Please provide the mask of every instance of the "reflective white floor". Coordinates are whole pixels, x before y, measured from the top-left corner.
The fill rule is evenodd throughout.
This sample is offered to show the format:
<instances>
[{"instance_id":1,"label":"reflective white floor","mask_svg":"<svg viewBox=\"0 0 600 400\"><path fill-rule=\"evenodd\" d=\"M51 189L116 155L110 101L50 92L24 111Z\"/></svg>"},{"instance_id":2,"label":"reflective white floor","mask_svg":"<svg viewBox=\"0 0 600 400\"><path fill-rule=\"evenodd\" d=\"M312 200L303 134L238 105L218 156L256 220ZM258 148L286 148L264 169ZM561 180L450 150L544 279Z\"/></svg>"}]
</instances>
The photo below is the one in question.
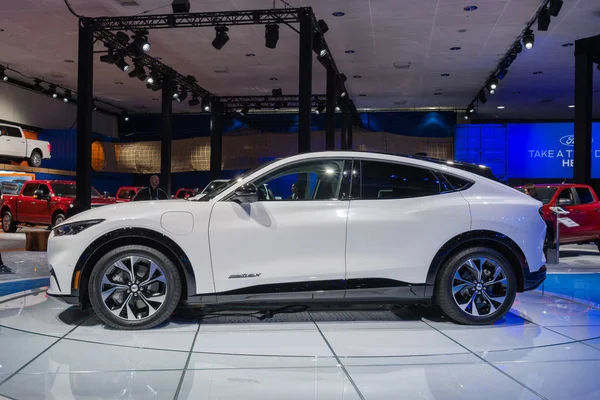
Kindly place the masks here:
<instances>
[{"instance_id":1,"label":"reflective white floor","mask_svg":"<svg viewBox=\"0 0 600 400\"><path fill-rule=\"evenodd\" d=\"M409 309L365 311L320 311L278 315L271 320L260 321L247 317L222 317L211 319L175 318L168 324L149 331L133 332L111 330L102 325L93 314L72 309L42 293L0 303L0 398L19 399L324 399L574 399L600 399L600 309L536 292L519 295L512 312L501 323L488 327L459 326L446 321L433 311L417 307Z\"/></svg>"}]
</instances>

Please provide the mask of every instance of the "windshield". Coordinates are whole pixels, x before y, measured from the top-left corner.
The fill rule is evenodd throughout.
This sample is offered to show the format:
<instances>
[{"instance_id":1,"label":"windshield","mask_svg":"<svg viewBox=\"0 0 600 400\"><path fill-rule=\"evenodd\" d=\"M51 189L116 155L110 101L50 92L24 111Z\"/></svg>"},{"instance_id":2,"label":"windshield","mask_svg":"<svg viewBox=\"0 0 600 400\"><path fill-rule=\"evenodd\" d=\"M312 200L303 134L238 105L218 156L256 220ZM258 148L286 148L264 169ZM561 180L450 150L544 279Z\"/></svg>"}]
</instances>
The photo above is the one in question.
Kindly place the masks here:
<instances>
[{"instance_id":1,"label":"windshield","mask_svg":"<svg viewBox=\"0 0 600 400\"><path fill-rule=\"evenodd\" d=\"M196 201L206 201L210 200L214 198L228 189L239 181L256 172L268 166L277 161L281 160L281 158L277 158L266 163L252 170L246 172L240 176L232 179L223 185L208 193L204 192L204 196L198 199L193 199Z\"/></svg>"},{"instance_id":2,"label":"windshield","mask_svg":"<svg viewBox=\"0 0 600 400\"><path fill-rule=\"evenodd\" d=\"M548 204L554 195L556 193L557 189L556 187L536 187L539 199L544 204ZM518 188L519 191L524 193L525 188Z\"/></svg>"},{"instance_id":3,"label":"windshield","mask_svg":"<svg viewBox=\"0 0 600 400\"><path fill-rule=\"evenodd\" d=\"M217 189L227 184L229 182L225 181L213 181L206 186L202 192L203 194L207 194L212 192Z\"/></svg>"},{"instance_id":4,"label":"windshield","mask_svg":"<svg viewBox=\"0 0 600 400\"><path fill-rule=\"evenodd\" d=\"M51 185L55 196L64 197L76 197L76 183L55 183ZM96 189L92 187L91 192L92 197L103 197Z\"/></svg>"}]
</instances>

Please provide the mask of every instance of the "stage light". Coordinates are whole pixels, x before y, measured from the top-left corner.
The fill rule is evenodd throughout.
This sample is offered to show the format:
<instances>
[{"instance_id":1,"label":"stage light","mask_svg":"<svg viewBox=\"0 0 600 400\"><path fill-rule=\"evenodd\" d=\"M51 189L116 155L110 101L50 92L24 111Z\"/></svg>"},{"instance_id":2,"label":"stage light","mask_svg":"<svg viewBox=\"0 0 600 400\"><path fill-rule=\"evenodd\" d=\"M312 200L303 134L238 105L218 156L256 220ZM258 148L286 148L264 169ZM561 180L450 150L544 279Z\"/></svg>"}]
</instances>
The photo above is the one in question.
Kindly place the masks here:
<instances>
[{"instance_id":1,"label":"stage light","mask_svg":"<svg viewBox=\"0 0 600 400\"><path fill-rule=\"evenodd\" d=\"M173 0L172 5L173 14L174 13L189 13L190 9L190 4L189 0Z\"/></svg>"},{"instance_id":2,"label":"stage light","mask_svg":"<svg viewBox=\"0 0 600 400\"><path fill-rule=\"evenodd\" d=\"M506 75L508 71L508 69L504 67L502 67L499 71L497 75L498 79L503 80Z\"/></svg>"},{"instance_id":3,"label":"stage light","mask_svg":"<svg viewBox=\"0 0 600 400\"><path fill-rule=\"evenodd\" d=\"M98 107L96 103L94 102L92 102L93 107L93 111L97 111L98 109Z\"/></svg>"},{"instance_id":4,"label":"stage light","mask_svg":"<svg viewBox=\"0 0 600 400\"><path fill-rule=\"evenodd\" d=\"M515 53L518 54L522 52L523 48L521 42L517 41L514 45L514 47L513 48Z\"/></svg>"},{"instance_id":5,"label":"stage light","mask_svg":"<svg viewBox=\"0 0 600 400\"><path fill-rule=\"evenodd\" d=\"M229 38L228 34L227 33L229 29L227 28L229 27L220 26L222 27L217 26L216 28L215 26L216 35L215 39L212 41L212 45L215 49L219 50L228 42Z\"/></svg>"},{"instance_id":6,"label":"stage light","mask_svg":"<svg viewBox=\"0 0 600 400\"><path fill-rule=\"evenodd\" d=\"M5 73L5 68L1 67L0 68L0 76L3 81L8 81L8 77Z\"/></svg>"},{"instance_id":7,"label":"stage light","mask_svg":"<svg viewBox=\"0 0 600 400\"><path fill-rule=\"evenodd\" d=\"M56 86L51 84L48 91L51 96L55 99L59 98L58 97L58 95L56 91Z\"/></svg>"},{"instance_id":8,"label":"stage light","mask_svg":"<svg viewBox=\"0 0 600 400\"><path fill-rule=\"evenodd\" d=\"M488 92L492 95L494 95L496 91L495 89L488 89Z\"/></svg>"},{"instance_id":9,"label":"stage light","mask_svg":"<svg viewBox=\"0 0 600 400\"><path fill-rule=\"evenodd\" d=\"M128 35L124 32L120 31L116 33L117 38L121 44L126 45L128 44L130 39Z\"/></svg>"},{"instance_id":10,"label":"stage light","mask_svg":"<svg viewBox=\"0 0 600 400\"><path fill-rule=\"evenodd\" d=\"M178 103L179 102L182 102L187 98L188 94L186 90L185 89L181 89L177 98Z\"/></svg>"},{"instance_id":11,"label":"stage light","mask_svg":"<svg viewBox=\"0 0 600 400\"><path fill-rule=\"evenodd\" d=\"M315 114L319 115L320 114L325 110L325 104L323 102L319 102L316 109Z\"/></svg>"},{"instance_id":12,"label":"stage light","mask_svg":"<svg viewBox=\"0 0 600 400\"><path fill-rule=\"evenodd\" d=\"M465 114L464 117L465 120L468 120L469 118L468 114Z\"/></svg>"},{"instance_id":13,"label":"stage light","mask_svg":"<svg viewBox=\"0 0 600 400\"><path fill-rule=\"evenodd\" d=\"M478 95L477 97L479 101L483 104L485 104L487 101L486 95L484 90L481 90Z\"/></svg>"},{"instance_id":14,"label":"stage light","mask_svg":"<svg viewBox=\"0 0 600 400\"><path fill-rule=\"evenodd\" d=\"M269 24L265 25L265 46L268 48L272 49L276 48L277 43L279 39L279 26L276 24Z\"/></svg>"},{"instance_id":15,"label":"stage light","mask_svg":"<svg viewBox=\"0 0 600 400\"><path fill-rule=\"evenodd\" d=\"M196 106L200 104L200 101L196 95L193 95L192 99L190 100L189 100L188 104L191 106Z\"/></svg>"},{"instance_id":16,"label":"stage light","mask_svg":"<svg viewBox=\"0 0 600 400\"><path fill-rule=\"evenodd\" d=\"M550 15L554 17L558 16L563 4L563 0L550 0L549 7L549 11Z\"/></svg>"},{"instance_id":17,"label":"stage light","mask_svg":"<svg viewBox=\"0 0 600 400\"><path fill-rule=\"evenodd\" d=\"M341 110L339 106L336 106L335 108L335 112L340 112L340 110Z\"/></svg>"},{"instance_id":18,"label":"stage light","mask_svg":"<svg viewBox=\"0 0 600 400\"><path fill-rule=\"evenodd\" d=\"M493 77L489 79L487 83L488 90L496 90L498 85L498 79L495 77Z\"/></svg>"},{"instance_id":19,"label":"stage light","mask_svg":"<svg viewBox=\"0 0 600 400\"><path fill-rule=\"evenodd\" d=\"M246 106L242 108L241 113L241 114L245 116L246 115L247 115L249 111L249 108L250 107Z\"/></svg>"},{"instance_id":20,"label":"stage light","mask_svg":"<svg viewBox=\"0 0 600 400\"><path fill-rule=\"evenodd\" d=\"M112 48L109 48L107 54L100 56L100 61L106 63L110 64L114 64L116 60L116 57Z\"/></svg>"},{"instance_id":21,"label":"stage light","mask_svg":"<svg viewBox=\"0 0 600 400\"><path fill-rule=\"evenodd\" d=\"M207 99L203 98L201 102L201 106L202 110L206 112L210 112L211 110L210 101Z\"/></svg>"},{"instance_id":22,"label":"stage light","mask_svg":"<svg viewBox=\"0 0 600 400\"><path fill-rule=\"evenodd\" d=\"M550 23L551 19L549 11L547 7L544 7L540 12L537 19L538 25L538 31L547 31Z\"/></svg>"},{"instance_id":23,"label":"stage light","mask_svg":"<svg viewBox=\"0 0 600 400\"><path fill-rule=\"evenodd\" d=\"M118 59L117 59L114 64L120 69L124 72L127 72L130 68L129 64L125 62L124 58L122 57Z\"/></svg>"},{"instance_id":24,"label":"stage light","mask_svg":"<svg viewBox=\"0 0 600 400\"><path fill-rule=\"evenodd\" d=\"M468 106L467 111L467 113L470 114L475 112L475 108L473 103L472 103Z\"/></svg>"},{"instance_id":25,"label":"stage light","mask_svg":"<svg viewBox=\"0 0 600 400\"><path fill-rule=\"evenodd\" d=\"M69 90L65 90L65 92L63 100L66 104L67 103L72 99L72 92Z\"/></svg>"},{"instance_id":26,"label":"stage light","mask_svg":"<svg viewBox=\"0 0 600 400\"><path fill-rule=\"evenodd\" d=\"M40 91L44 91L44 89L41 84L41 81L39 79L35 79L34 82L34 87L35 89Z\"/></svg>"},{"instance_id":27,"label":"stage light","mask_svg":"<svg viewBox=\"0 0 600 400\"><path fill-rule=\"evenodd\" d=\"M147 77L145 69L143 66L136 62L134 62L134 69L127 74L132 78L137 77L140 81L144 81Z\"/></svg>"},{"instance_id":28,"label":"stage light","mask_svg":"<svg viewBox=\"0 0 600 400\"><path fill-rule=\"evenodd\" d=\"M347 76L343 73L342 73L339 75L342 82L346 82L347 80Z\"/></svg>"},{"instance_id":29,"label":"stage light","mask_svg":"<svg viewBox=\"0 0 600 400\"><path fill-rule=\"evenodd\" d=\"M329 29L327 23L322 19L317 21L317 25L319 29L321 34L324 35Z\"/></svg>"},{"instance_id":30,"label":"stage light","mask_svg":"<svg viewBox=\"0 0 600 400\"><path fill-rule=\"evenodd\" d=\"M281 96L283 95L282 93L282 89L280 88L276 88L278 89L272 89L272 95L275 96Z\"/></svg>"},{"instance_id":31,"label":"stage light","mask_svg":"<svg viewBox=\"0 0 600 400\"><path fill-rule=\"evenodd\" d=\"M535 37L533 33L530 29L528 29L523 37L523 43L524 47L528 50L532 49L534 47L534 43Z\"/></svg>"},{"instance_id":32,"label":"stage light","mask_svg":"<svg viewBox=\"0 0 600 400\"><path fill-rule=\"evenodd\" d=\"M147 32L139 32L134 35L133 40L132 46L134 50L135 51L139 53L146 52L147 52L151 49L151 45L148 40L147 37Z\"/></svg>"},{"instance_id":33,"label":"stage light","mask_svg":"<svg viewBox=\"0 0 600 400\"><path fill-rule=\"evenodd\" d=\"M123 111L122 115L125 122L126 120L126 122L129 121L129 116L127 111Z\"/></svg>"}]
</instances>

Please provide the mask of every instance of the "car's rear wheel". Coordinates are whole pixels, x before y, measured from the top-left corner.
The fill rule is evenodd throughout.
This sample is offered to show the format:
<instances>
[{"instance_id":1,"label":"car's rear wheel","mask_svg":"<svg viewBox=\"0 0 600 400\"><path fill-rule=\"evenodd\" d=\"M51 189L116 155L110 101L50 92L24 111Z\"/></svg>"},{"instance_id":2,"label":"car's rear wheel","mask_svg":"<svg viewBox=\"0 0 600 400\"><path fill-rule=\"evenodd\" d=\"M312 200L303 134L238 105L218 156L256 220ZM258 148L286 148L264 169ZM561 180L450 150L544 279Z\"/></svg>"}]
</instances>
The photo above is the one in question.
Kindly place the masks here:
<instances>
[{"instance_id":1,"label":"car's rear wheel","mask_svg":"<svg viewBox=\"0 0 600 400\"><path fill-rule=\"evenodd\" d=\"M17 228L16 224L10 211L5 211L3 215L2 216L2 228L4 232L8 233L12 233L16 232Z\"/></svg>"},{"instance_id":2,"label":"car's rear wheel","mask_svg":"<svg viewBox=\"0 0 600 400\"><path fill-rule=\"evenodd\" d=\"M61 224L61 223L65 221L66 218L64 214L60 213L57 213L53 218L52 227L54 227Z\"/></svg>"},{"instance_id":3,"label":"car's rear wheel","mask_svg":"<svg viewBox=\"0 0 600 400\"><path fill-rule=\"evenodd\" d=\"M42 163L42 155L39 151L35 150L34 150L31 155L28 161L28 164L32 167L40 167Z\"/></svg>"},{"instance_id":4,"label":"car's rear wheel","mask_svg":"<svg viewBox=\"0 0 600 400\"><path fill-rule=\"evenodd\" d=\"M92 307L99 317L109 326L120 329L148 329L160 324L169 318L178 304L181 293L181 282L178 270L171 260L161 252L146 246L131 245L118 248L107 253L95 266L89 280L89 296Z\"/></svg>"},{"instance_id":5,"label":"car's rear wheel","mask_svg":"<svg viewBox=\"0 0 600 400\"><path fill-rule=\"evenodd\" d=\"M502 318L510 309L515 299L517 288L517 281L513 268L503 255L492 249L481 247L477 247L464 250L452 256L442 267L436 280L435 293L436 300L442 311L447 317L458 323L476 325L491 324Z\"/></svg>"}]
</instances>

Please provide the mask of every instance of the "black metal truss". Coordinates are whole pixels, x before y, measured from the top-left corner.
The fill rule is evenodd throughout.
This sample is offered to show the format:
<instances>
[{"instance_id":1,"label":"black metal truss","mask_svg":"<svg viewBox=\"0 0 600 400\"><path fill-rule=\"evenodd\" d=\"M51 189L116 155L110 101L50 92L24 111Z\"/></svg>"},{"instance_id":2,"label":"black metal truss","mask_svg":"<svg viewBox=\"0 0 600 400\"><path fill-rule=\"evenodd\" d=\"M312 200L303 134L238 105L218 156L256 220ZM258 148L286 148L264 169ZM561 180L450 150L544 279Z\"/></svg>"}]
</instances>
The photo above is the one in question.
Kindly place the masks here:
<instances>
[{"instance_id":1,"label":"black metal truss","mask_svg":"<svg viewBox=\"0 0 600 400\"><path fill-rule=\"evenodd\" d=\"M141 15L117 17L102 17L94 19L95 23L107 30L115 31L122 30L138 31L143 30L176 28L195 27L203 27L264 24L293 23L299 22L299 15L302 10L306 10L308 8L288 8L284 9L248 10L237 11L190 13L181 13L150 15Z\"/></svg>"},{"instance_id":2,"label":"black metal truss","mask_svg":"<svg viewBox=\"0 0 600 400\"><path fill-rule=\"evenodd\" d=\"M299 95L285 95L283 96L222 96L219 98L223 107L228 110L238 110L247 107L251 109L295 108L299 108ZM325 103L326 99L326 95L312 95L312 106L315 107Z\"/></svg>"},{"instance_id":3,"label":"black metal truss","mask_svg":"<svg viewBox=\"0 0 600 400\"><path fill-rule=\"evenodd\" d=\"M197 83L194 77L190 76L185 76L181 74L145 53L140 53L133 50L131 46L122 43L115 34L106 30L96 27L94 31L94 38L102 42L116 54L123 56L129 56L138 65L148 68L150 73L156 74L159 78L166 74L173 75L173 84L177 86L181 89L185 89L190 95L194 95L205 98L211 98L215 96Z\"/></svg>"}]
</instances>

